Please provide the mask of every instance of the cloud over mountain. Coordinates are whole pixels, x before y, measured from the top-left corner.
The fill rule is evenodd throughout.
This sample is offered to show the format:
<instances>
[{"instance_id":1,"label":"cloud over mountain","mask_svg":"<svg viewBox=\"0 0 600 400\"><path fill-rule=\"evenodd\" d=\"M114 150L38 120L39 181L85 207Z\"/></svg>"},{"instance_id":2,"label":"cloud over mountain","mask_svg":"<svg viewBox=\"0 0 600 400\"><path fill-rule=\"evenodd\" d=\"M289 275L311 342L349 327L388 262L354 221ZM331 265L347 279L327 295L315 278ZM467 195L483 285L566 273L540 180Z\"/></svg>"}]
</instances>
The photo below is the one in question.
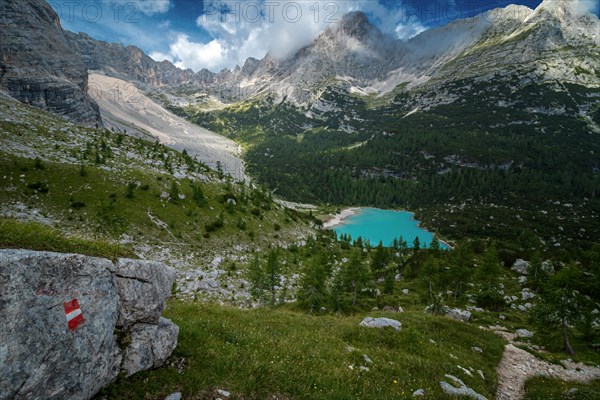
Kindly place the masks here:
<instances>
[{"instance_id":1,"label":"cloud over mountain","mask_svg":"<svg viewBox=\"0 0 600 400\"><path fill-rule=\"evenodd\" d=\"M149 55L156 60L168 59L180 67L197 70L204 68L215 70L242 65L248 57L263 58L267 53L276 58L284 58L292 54L302 47L311 43L317 35L328 27L336 25L342 16L348 12L359 10L367 13L376 25L385 33L403 39L410 38L426 29L410 5L399 2L390 7L374 0L344 1L298 2L294 1L272 2L261 0L257 2L244 2L228 0L218 2L205 2L204 11L197 19L197 26L209 33L211 40L207 43L198 43L191 40L188 35L178 34L170 44L168 53L154 52Z\"/></svg>"}]
</instances>

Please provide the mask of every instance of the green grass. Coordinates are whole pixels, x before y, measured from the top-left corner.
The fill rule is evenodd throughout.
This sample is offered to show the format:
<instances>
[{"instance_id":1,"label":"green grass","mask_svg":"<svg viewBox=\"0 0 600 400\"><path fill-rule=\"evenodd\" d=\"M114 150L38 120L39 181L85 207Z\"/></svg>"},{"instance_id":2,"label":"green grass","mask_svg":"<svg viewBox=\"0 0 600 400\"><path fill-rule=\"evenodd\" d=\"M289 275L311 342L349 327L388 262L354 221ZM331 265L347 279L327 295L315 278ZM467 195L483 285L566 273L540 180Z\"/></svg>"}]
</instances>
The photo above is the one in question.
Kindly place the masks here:
<instances>
[{"instance_id":1,"label":"green grass","mask_svg":"<svg viewBox=\"0 0 600 400\"><path fill-rule=\"evenodd\" d=\"M600 381L594 381L588 385L544 378L534 378L526 382L526 392L525 400L595 400L600 398Z\"/></svg>"},{"instance_id":2,"label":"green grass","mask_svg":"<svg viewBox=\"0 0 600 400\"><path fill-rule=\"evenodd\" d=\"M131 258L136 256L128 247L101 240L90 240L73 236L66 236L54 228L37 223L31 222L22 222L17 220L6 218L0 218L0 248L21 249L25 249L41 251L49 251L65 253L75 253L106 258L114 260L118 258L125 257Z\"/></svg>"},{"instance_id":3,"label":"green grass","mask_svg":"<svg viewBox=\"0 0 600 400\"><path fill-rule=\"evenodd\" d=\"M489 398L494 397L496 382L495 369L503 350L503 341L496 335L482 331L474 325L456 322L444 317L435 317L420 311L410 311L400 314L373 312L350 316L329 315L315 316L283 308L245 310L215 305L174 301L169 303L165 316L172 319L180 328L179 343L169 363L186 360L183 374L170 366L137 374L126 380L120 380L98 395L116 399L161 399L173 391L181 391L185 399L209 399L217 387L231 392L234 399L266 399L275 394L280 399L390 399L412 398L412 392L422 387L431 399L445 399L438 382L448 373L463 379L470 387ZM367 315L394 318L403 322L402 332L358 327L359 322ZM472 378L459 371L457 364L467 368L481 369L487 378L483 380L475 373ZM483 354L472 352L472 345L484 349ZM363 353L373 359L373 364L365 364ZM360 371L359 366L367 366L370 371ZM351 345L356 351L347 351Z\"/></svg>"}]
</instances>

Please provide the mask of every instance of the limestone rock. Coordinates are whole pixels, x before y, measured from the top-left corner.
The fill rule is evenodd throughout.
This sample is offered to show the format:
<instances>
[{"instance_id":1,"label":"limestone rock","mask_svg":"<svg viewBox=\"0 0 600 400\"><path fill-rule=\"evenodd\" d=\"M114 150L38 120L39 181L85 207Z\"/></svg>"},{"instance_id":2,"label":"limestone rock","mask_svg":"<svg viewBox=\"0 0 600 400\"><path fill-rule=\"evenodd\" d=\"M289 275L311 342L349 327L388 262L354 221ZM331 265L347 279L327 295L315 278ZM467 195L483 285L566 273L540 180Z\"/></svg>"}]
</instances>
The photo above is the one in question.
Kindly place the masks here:
<instances>
[{"instance_id":1,"label":"limestone rock","mask_svg":"<svg viewBox=\"0 0 600 400\"><path fill-rule=\"evenodd\" d=\"M457 387L445 381L440 381L440 385L444 393L448 395L455 396L459 396L472 398L476 400L487 400L485 397L479 394L472 389L466 386L464 382L458 378L448 374L446 374L445 377L451 380L460 387Z\"/></svg>"},{"instance_id":2,"label":"limestone rock","mask_svg":"<svg viewBox=\"0 0 600 400\"><path fill-rule=\"evenodd\" d=\"M170 320L160 317L158 324L153 324L139 323L134 325L131 330L131 342L125 351L123 362L123 369L127 372L127 376L133 375L134 373L162 365L170 355L176 346L179 329L177 325L173 324Z\"/></svg>"},{"instance_id":3,"label":"limestone rock","mask_svg":"<svg viewBox=\"0 0 600 400\"><path fill-rule=\"evenodd\" d=\"M526 329L518 329L516 332L517 336L520 337L531 337L535 334L534 333Z\"/></svg>"},{"instance_id":4,"label":"limestone rock","mask_svg":"<svg viewBox=\"0 0 600 400\"><path fill-rule=\"evenodd\" d=\"M381 318L365 317L359 326L375 328L379 328L390 327L397 331L400 331L402 326L400 322L396 320L385 318Z\"/></svg>"},{"instance_id":5,"label":"limestone rock","mask_svg":"<svg viewBox=\"0 0 600 400\"><path fill-rule=\"evenodd\" d=\"M529 269L530 263L527 261L521 259L517 259L513 264L513 265L511 269L516 272L522 275L527 275Z\"/></svg>"},{"instance_id":6,"label":"limestone rock","mask_svg":"<svg viewBox=\"0 0 600 400\"><path fill-rule=\"evenodd\" d=\"M160 313L164 308L164 301L174 278L172 271L157 264L134 260L119 260L116 265L109 260L81 255L19 250L0 250L0 320L2 324L0 343L0 400L37 398L44 399L89 399L99 390L115 379L122 368L131 373L160 365L171 353L177 342L178 328L168 320L160 318ZM141 284L147 291L155 293L141 298L134 308L137 312L129 312L132 303L121 299L121 294L130 295ZM119 324L120 315L127 315L125 327ZM121 351L118 338L126 348Z\"/></svg>"},{"instance_id":7,"label":"limestone rock","mask_svg":"<svg viewBox=\"0 0 600 400\"><path fill-rule=\"evenodd\" d=\"M471 312L466 310L463 310L458 308L454 308L447 311L446 316L458 321L468 322L471 318Z\"/></svg>"},{"instance_id":8,"label":"limestone rock","mask_svg":"<svg viewBox=\"0 0 600 400\"><path fill-rule=\"evenodd\" d=\"M172 283L176 277L176 270L156 262L125 259L120 259L116 264L114 273L118 278L119 296L121 300L121 305L119 315L118 326L128 326L136 322L143 322L156 324L165 307L165 300L170 296Z\"/></svg>"}]
</instances>

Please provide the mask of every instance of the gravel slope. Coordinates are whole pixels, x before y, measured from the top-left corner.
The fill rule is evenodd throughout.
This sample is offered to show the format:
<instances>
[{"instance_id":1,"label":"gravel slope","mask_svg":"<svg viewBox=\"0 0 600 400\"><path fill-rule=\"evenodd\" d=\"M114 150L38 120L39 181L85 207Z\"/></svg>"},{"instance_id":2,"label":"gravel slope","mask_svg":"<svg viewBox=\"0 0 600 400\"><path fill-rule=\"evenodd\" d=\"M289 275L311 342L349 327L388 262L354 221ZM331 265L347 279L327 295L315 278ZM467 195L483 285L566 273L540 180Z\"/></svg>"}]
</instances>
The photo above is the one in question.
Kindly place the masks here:
<instances>
[{"instance_id":1,"label":"gravel slope","mask_svg":"<svg viewBox=\"0 0 600 400\"><path fill-rule=\"evenodd\" d=\"M190 123L167 110L147 97L132 84L126 81L90 72L88 94L98 103L104 124L109 128L127 129L127 133L139 136L150 136L173 148L180 150L186 149L189 154L215 169L219 161L224 171L238 180L248 179L245 174L243 161L239 157L241 150L240 146L231 140L203 128Z\"/></svg>"}]
</instances>

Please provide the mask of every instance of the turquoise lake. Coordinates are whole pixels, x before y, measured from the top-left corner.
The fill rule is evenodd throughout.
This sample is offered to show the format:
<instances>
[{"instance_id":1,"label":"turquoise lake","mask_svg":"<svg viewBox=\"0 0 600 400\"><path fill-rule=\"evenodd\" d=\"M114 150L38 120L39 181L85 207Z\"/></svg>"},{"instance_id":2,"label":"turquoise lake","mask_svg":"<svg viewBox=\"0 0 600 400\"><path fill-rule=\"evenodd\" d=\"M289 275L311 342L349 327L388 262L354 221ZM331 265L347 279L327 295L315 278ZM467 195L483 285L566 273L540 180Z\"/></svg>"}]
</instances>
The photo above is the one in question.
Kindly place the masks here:
<instances>
[{"instance_id":1,"label":"turquoise lake","mask_svg":"<svg viewBox=\"0 0 600 400\"><path fill-rule=\"evenodd\" d=\"M415 237L419 237L421 246L427 245L429 247L434 235L430 232L420 227L418 221L414 219L414 214L406 211L385 210L372 208L359 209L356 214L344 219L340 224L333 227L338 237L343 234L350 235L354 241L360 236L364 240L370 241L371 245L376 246L381 241L383 245L389 247L395 238L402 238L407 241L409 247L412 247ZM449 247L440 241L441 248L446 249Z\"/></svg>"}]
</instances>

